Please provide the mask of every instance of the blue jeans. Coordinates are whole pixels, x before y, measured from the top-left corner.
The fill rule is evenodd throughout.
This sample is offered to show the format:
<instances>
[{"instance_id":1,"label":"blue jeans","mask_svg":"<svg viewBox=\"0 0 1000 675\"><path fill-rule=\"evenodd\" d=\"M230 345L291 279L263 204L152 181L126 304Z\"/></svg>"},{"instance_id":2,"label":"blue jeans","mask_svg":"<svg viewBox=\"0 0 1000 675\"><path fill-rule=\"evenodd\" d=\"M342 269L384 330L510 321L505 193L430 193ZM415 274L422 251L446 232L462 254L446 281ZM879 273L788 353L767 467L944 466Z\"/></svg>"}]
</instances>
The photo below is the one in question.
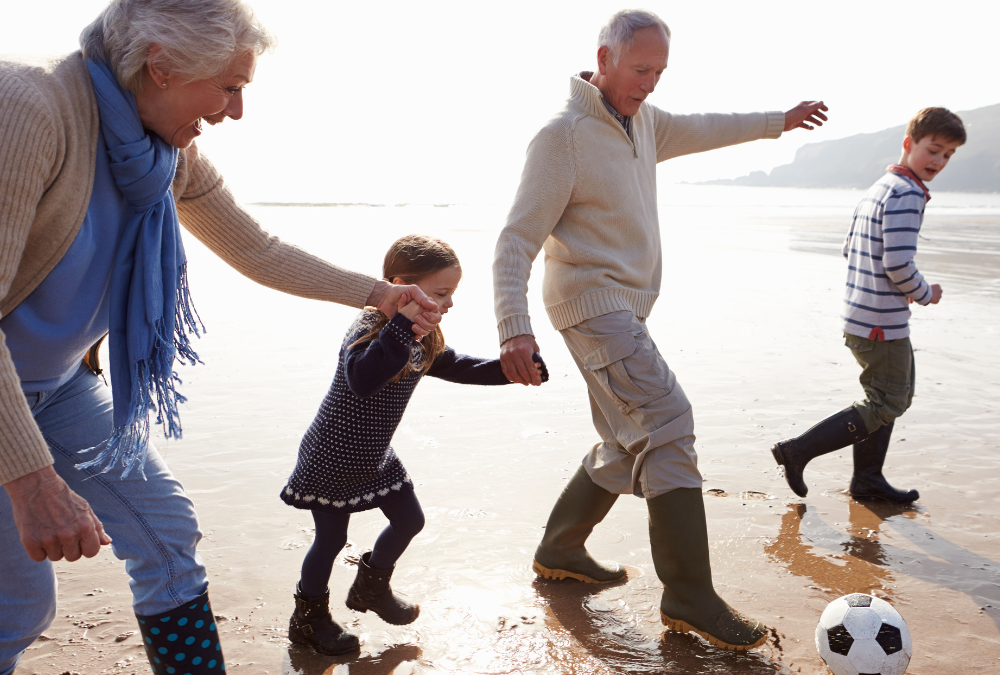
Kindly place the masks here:
<instances>
[{"instance_id":1,"label":"blue jeans","mask_svg":"<svg viewBox=\"0 0 1000 675\"><path fill-rule=\"evenodd\" d=\"M79 450L99 445L110 437L113 424L110 388L83 366L72 379L56 390L25 395L54 459L54 469L63 480L89 504L111 538L113 555L125 561L133 596L133 609L140 615L154 615L169 611L205 593L208 583L204 565L195 548L202 537L192 503L151 444L145 466L146 481L135 471L122 480L120 469L104 474L74 468L91 455L78 455ZM14 523L11 504L6 492L0 489L0 675L10 674L26 648L51 624L56 612L56 579L51 561L35 562L27 556Z\"/></svg>"}]
</instances>

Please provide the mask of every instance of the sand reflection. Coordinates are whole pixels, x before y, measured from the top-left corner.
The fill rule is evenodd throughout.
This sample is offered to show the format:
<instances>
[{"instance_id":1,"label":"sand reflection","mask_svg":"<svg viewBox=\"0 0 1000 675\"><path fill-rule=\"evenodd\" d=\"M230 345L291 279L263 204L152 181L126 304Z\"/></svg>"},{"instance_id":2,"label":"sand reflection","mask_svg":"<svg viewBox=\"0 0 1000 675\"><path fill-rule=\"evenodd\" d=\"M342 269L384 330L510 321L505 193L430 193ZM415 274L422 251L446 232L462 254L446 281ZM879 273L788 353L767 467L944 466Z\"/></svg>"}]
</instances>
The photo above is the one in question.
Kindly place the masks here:
<instances>
[{"instance_id":1,"label":"sand reflection","mask_svg":"<svg viewBox=\"0 0 1000 675\"><path fill-rule=\"evenodd\" d=\"M808 578L820 589L836 597L855 592L873 593L891 601L897 596L896 579L903 575L966 594L1000 627L1000 564L960 547L920 523L917 516L923 513L920 506L900 507L883 503L862 504L851 500L849 504L849 531L844 533L825 523L814 506L793 503L783 516L778 537L765 547L765 551L795 575ZM889 543L900 538L920 550Z\"/></svg>"},{"instance_id":2,"label":"sand reflection","mask_svg":"<svg viewBox=\"0 0 1000 675\"><path fill-rule=\"evenodd\" d=\"M548 662L559 665L564 673L605 673L624 674L661 673L738 673L747 675L782 672L782 667L760 653L739 654L714 648L693 635L664 631L658 620L659 588L637 593L626 585L635 573L630 568L628 577L620 582L601 586L581 583L555 582L539 579L532 585L547 607L545 617L550 636L568 633L572 640L569 644L552 639ZM647 629L644 633L637 625Z\"/></svg>"},{"instance_id":3,"label":"sand reflection","mask_svg":"<svg viewBox=\"0 0 1000 675\"><path fill-rule=\"evenodd\" d=\"M338 675L349 672L355 675L407 675L413 671L413 664L421 657L421 649L415 645L404 645L392 646L377 654L359 656L355 653L337 657L325 656L316 653L312 650L292 645L288 650L286 658L282 666L282 675Z\"/></svg>"}]
</instances>

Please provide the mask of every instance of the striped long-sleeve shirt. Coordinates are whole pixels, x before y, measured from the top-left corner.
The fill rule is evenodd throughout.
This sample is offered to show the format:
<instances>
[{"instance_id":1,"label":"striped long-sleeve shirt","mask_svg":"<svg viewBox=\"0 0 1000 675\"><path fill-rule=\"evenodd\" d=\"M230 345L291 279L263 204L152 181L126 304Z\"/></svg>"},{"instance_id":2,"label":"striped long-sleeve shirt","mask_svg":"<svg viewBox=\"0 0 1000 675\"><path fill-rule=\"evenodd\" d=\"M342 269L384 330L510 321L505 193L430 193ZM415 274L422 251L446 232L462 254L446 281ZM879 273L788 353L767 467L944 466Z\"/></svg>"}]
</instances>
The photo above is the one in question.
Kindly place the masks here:
<instances>
[{"instance_id":1,"label":"striped long-sleeve shirt","mask_svg":"<svg viewBox=\"0 0 1000 675\"><path fill-rule=\"evenodd\" d=\"M842 319L844 332L872 339L894 340L909 336L909 300L925 305L931 301L931 290L913 261L927 197L921 186L909 177L889 171L870 188L856 209L842 252L849 262Z\"/></svg>"}]
</instances>

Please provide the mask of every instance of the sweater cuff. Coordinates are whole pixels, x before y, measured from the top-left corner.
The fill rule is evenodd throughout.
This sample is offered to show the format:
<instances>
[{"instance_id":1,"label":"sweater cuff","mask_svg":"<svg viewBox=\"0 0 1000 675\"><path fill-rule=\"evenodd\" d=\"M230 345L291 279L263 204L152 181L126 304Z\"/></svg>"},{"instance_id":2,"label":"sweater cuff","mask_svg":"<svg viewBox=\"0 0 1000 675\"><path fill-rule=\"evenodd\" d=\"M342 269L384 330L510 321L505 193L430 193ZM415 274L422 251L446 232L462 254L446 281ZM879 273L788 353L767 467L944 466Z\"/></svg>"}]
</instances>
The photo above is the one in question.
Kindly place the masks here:
<instances>
[{"instance_id":1,"label":"sweater cuff","mask_svg":"<svg viewBox=\"0 0 1000 675\"><path fill-rule=\"evenodd\" d=\"M390 338L405 347L409 347L415 339L415 335L412 329L414 322L398 311L381 332L380 338Z\"/></svg>"},{"instance_id":2,"label":"sweater cuff","mask_svg":"<svg viewBox=\"0 0 1000 675\"><path fill-rule=\"evenodd\" d=\"M26 404L23 394L18 390L20 401L4 401L0 413L0 428L5 429L0 441L0 484L6 484L16 479L44 468L53 464L52 455Z\"/></svg>"},{"instance_id":3,"label":"sweater cuff","mask_svg":"<svg viewBox=\"0 0 1000 675\"><path fill-rule=\"evenodd\" d=\"M515 315L504 318L498 323L499 339L501 347L507 341L512 338L521 335L534 335L532 330L529 315Z\"/></svg>"},{"instance_id":4,"label":"sweater cuff","mask_svg":"<svg viewBox=\"0 0 1000 675\"><path fill-rule=\"evenodd\" d=\"M785 113L780 111L766 111L767 119L767 127L763 138L768 139L776 139L780 137L784 129L785 123Z\"/></svg>"}]
</instances>

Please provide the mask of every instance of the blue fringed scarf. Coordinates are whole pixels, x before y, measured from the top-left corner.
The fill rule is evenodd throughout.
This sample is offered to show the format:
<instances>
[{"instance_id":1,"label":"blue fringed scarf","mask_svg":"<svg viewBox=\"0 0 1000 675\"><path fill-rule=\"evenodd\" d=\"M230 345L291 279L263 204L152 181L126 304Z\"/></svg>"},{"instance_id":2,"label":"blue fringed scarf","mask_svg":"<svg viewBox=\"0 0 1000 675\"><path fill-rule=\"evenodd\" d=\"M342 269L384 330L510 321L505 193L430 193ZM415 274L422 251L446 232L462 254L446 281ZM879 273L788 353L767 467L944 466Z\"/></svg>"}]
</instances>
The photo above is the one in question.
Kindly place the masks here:
<instances>
[{"instance_id":1,"label":"blue fringed scarf","mask_svg":"<svg viewBox=\"0 0 1000 675\"><path fill-rule=\"evenodd\" d=\"M126 477L136 465L143 476L149 436L149 413L154 410L167 438L180 438L182 432L177 405L187 400L175 390L180 381L173 369L175 355L192 364L199 361L189 342L188 331L198 335L200 320L193 308L187 283L186 263L171 186L177 164L178 150L142 128L134 96L120 86L116 77L107 65L90 60L86 63L92 79L114 180L132 209L117 248L111 279L110 322L110 351L114 428L108 443L82 452L99 451L97 455L77 468L101 466L104 473L120 464Z\"/></svg>"}]
</instances>

